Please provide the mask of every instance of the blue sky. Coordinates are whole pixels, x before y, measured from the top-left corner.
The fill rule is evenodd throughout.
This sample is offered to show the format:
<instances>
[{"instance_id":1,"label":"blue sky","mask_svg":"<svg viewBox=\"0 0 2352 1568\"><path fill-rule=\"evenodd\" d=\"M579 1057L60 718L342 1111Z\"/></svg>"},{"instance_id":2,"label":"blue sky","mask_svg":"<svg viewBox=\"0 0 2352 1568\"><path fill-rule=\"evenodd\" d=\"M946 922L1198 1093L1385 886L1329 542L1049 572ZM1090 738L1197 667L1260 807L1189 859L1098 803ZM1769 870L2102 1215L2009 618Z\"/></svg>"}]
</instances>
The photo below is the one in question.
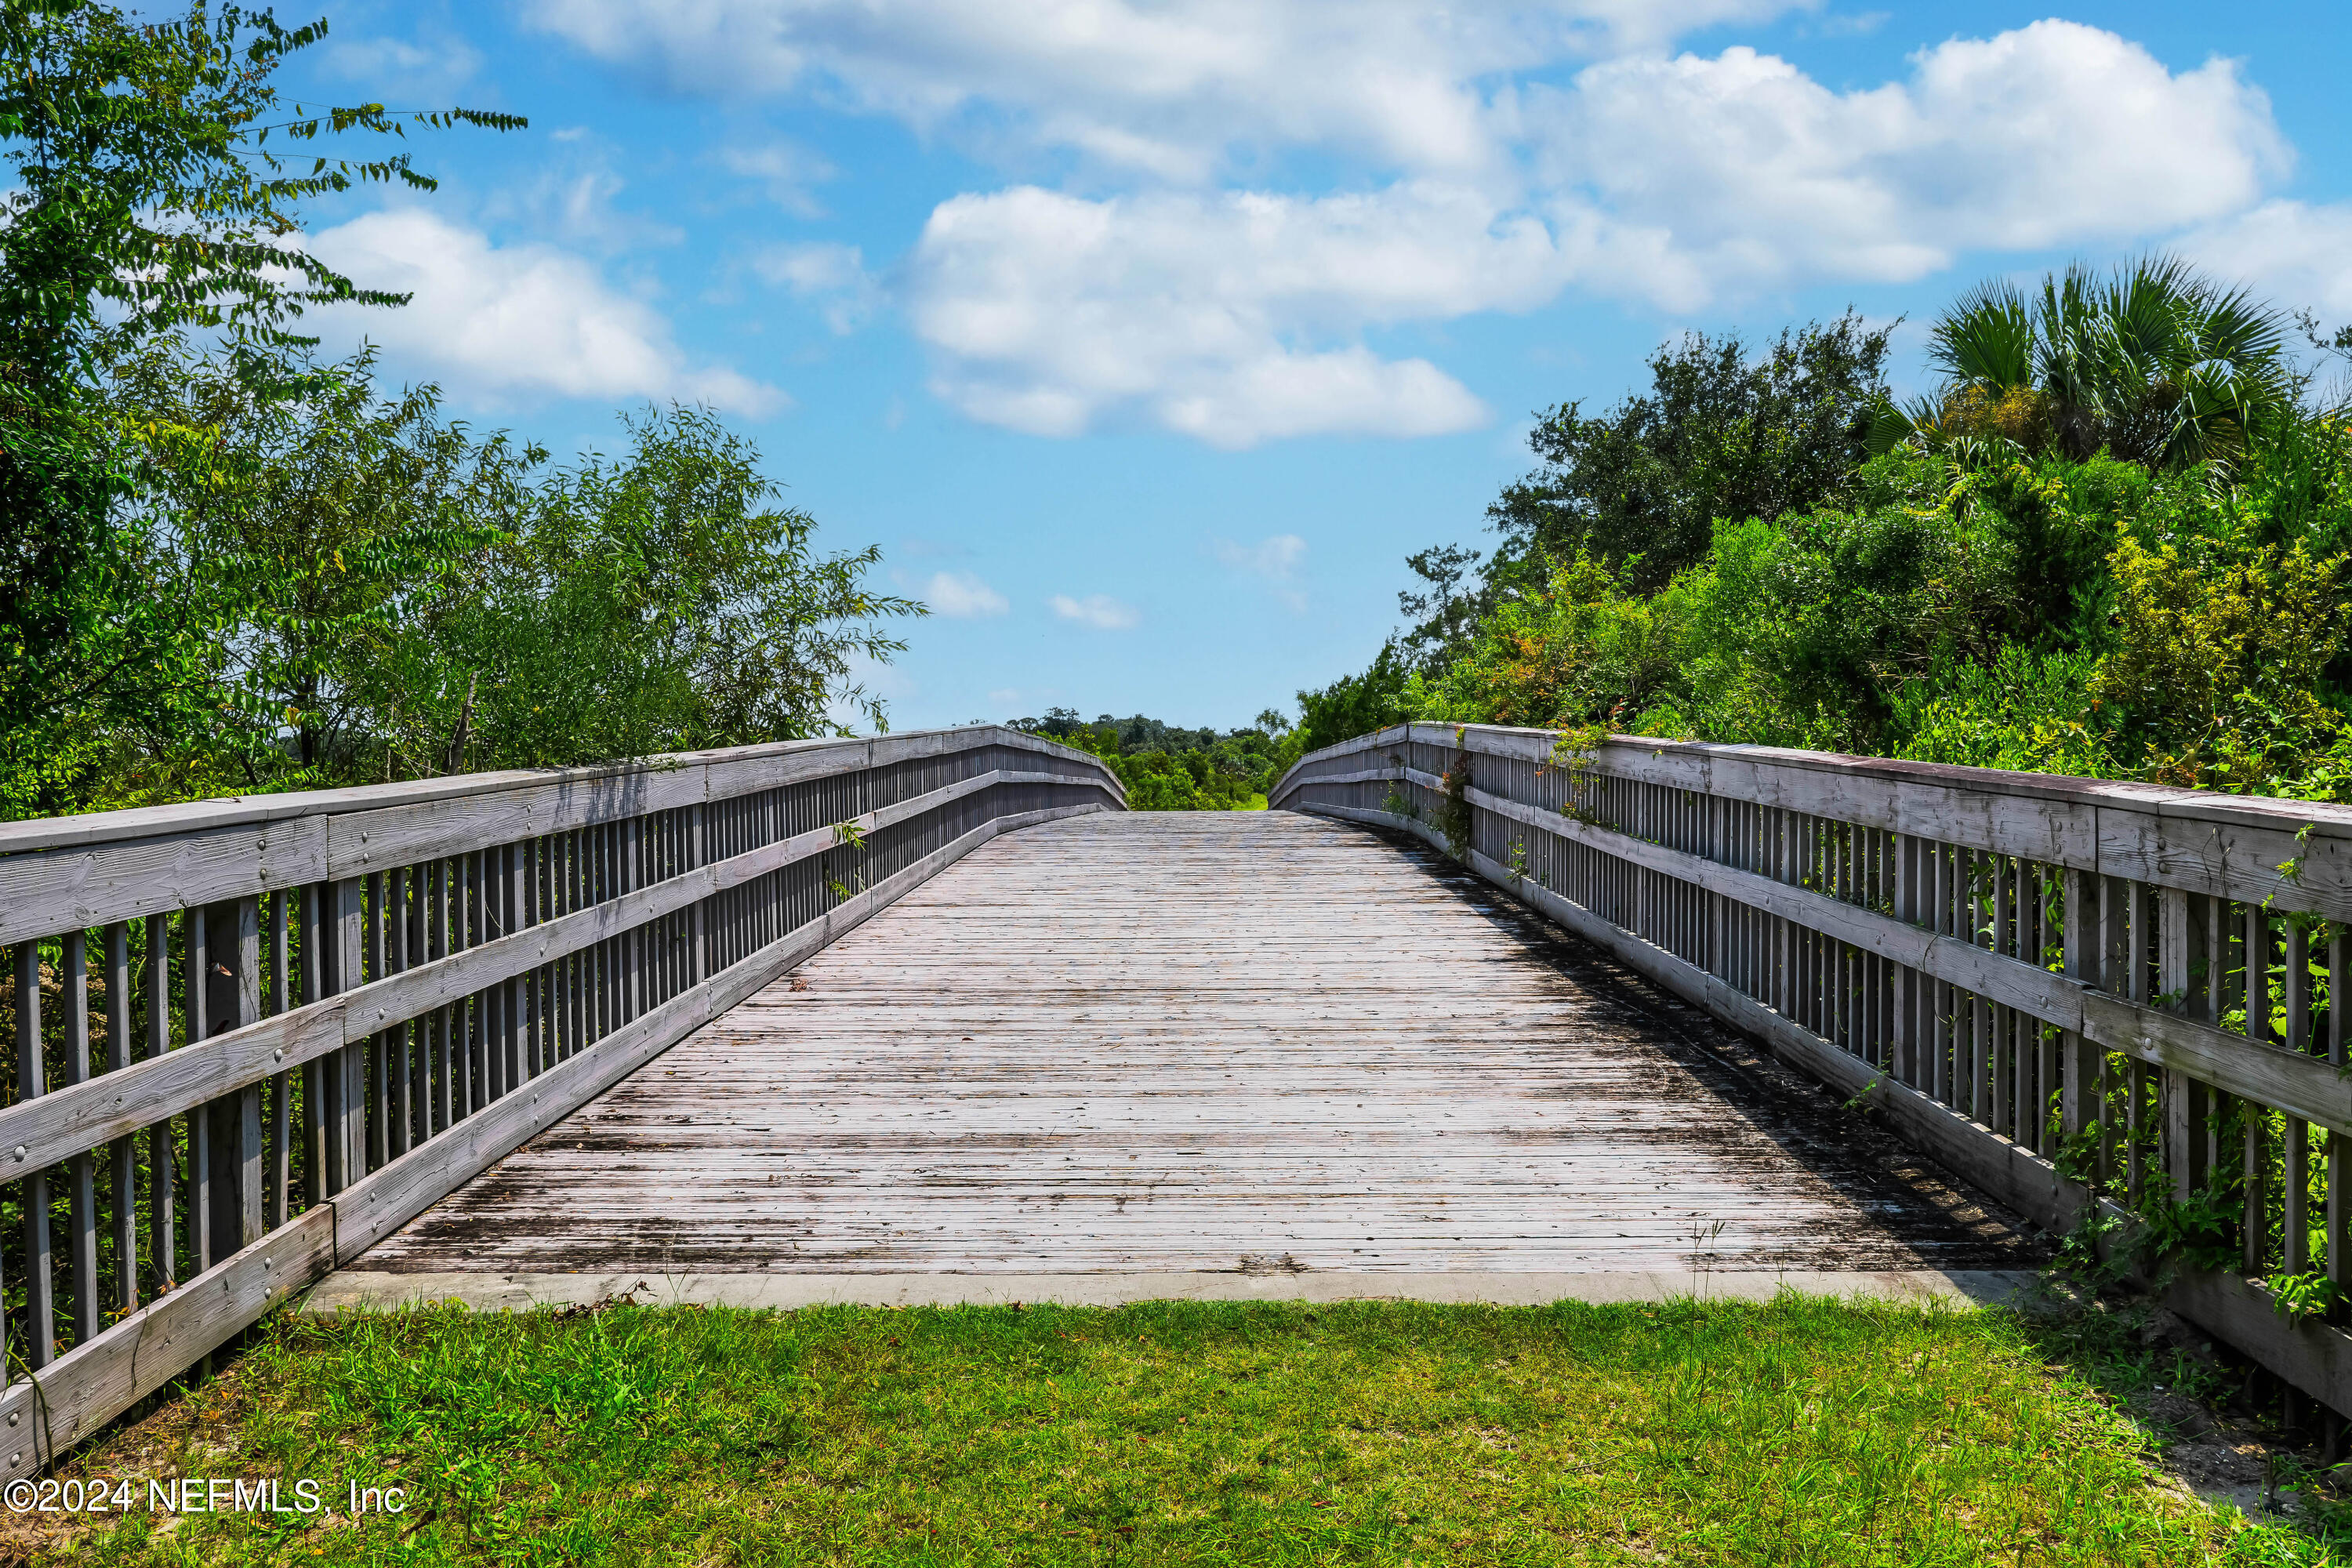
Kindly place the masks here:
<instances>
[{"instance_id":1,"label":"blue sky","mask_svg":"<svg viewBox=\"0 0 2352 1568\"><path fill-rule=\"evenodd\" d=\"M439 382L457 413L573 451L615 440L617 411L656 401L709 402L761 445L769 469L834 547L881 544L884 584L932 603L898 664L869 675L900 729L1075 709L1229 726L1363 664L1394 624L1406 553L1437 541L1480 542L1486 500L1524 468L1530 411L1572 398L1601 406L1635 385L1653 345L1688 328L1759 332L1853 305L1876 320L1906 316L1900 378L1919 384L1916 325L1977 278L2170 246L2287 305L2352 322L2352 228L2343 81L2352 31L2335 7L2078 5L2059 15L2002 3L1855 7L1767 0L1542 0L1443 6L1375 0L415 0L329 5L330 37L289 73L303 97L520 111L527 132L427 134L416 152L444 186L427 198L359 195L314 209L310 244L360 282L415 292L404 311L313 319L333 348L372 337L398 377Z\"/></svg>"}]
</instances>

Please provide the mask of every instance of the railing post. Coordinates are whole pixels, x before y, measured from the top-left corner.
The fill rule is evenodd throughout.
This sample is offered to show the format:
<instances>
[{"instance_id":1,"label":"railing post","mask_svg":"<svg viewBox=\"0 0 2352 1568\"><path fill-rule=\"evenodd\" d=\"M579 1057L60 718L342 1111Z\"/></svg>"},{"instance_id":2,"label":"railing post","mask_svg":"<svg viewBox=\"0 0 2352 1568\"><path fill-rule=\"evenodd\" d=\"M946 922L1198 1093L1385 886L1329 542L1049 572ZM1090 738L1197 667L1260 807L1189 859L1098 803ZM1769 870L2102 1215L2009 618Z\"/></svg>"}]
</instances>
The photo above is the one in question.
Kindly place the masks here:
<instances>
[{"instance_id":1,"label":"railing post","mask_svg":"<svg viewBox=\"0 0 2352 1568\"><path fill-rule=\"evenodd\" d=\"M1921 988L1921 975L1905 964L1894 964L1890 979L1894 994L1892 1038L1893 1071L1898 1082L1917 1088L1918 994ZM1920 843L1916 835L1906 832L1896 837L1890 868L1892 906L1895 917L1907 924L1917 925Z\"/></svg>"},{"instance_id":2,"label":"railing post","mask_svg":"<svg viewBox=\"0 0 2352 1568\"><path fill-rule=\"evenodd\" d=\"M128 1136L115 1139L109 1149L113 1201L112 1243L116 1256L115 1312L125 1317L137 1307L139 1293L137 1276L137 1213L133 1140ZM107 1038L107 1069L113 1073L130 1066L132 999L128 922L117 920L107 926L105 941Z\"/></svg>"},{"instance_id":3,"label":"railing post","mask_svg":"<svg viewBox=\"0 0 2352 1568\"><path fill-rule=\"evenodd\" d=\"M86 1151L76 1153L68 1163L69 1197L68 1256L75 1345L88 1344L99 1332L98 1244L94 1156ZM86 931L78 928L66 933L63 945L62 998L66 1005L64 1076L68 1088L90 1077L90 1046L88 1002L88 957Z\"/></svg>"}]
</instances>

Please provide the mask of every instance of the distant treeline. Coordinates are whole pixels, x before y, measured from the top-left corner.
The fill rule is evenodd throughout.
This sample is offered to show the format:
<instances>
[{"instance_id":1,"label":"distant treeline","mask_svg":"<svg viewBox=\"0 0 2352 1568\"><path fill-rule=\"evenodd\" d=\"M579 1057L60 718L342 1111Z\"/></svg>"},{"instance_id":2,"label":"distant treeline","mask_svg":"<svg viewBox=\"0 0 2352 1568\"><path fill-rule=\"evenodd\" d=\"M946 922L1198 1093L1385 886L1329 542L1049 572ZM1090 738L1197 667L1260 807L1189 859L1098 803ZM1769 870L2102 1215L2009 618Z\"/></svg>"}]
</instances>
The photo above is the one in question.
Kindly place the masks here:
<instances>
[{"instance_id":1,"label":"distant treeline","mask_svg":"<svg viewBox=\"0 0 2352 1568\"><path fill-rule=\"evenodd\" d=\"M1221 731L1209 728L1185 729L1139 714L1123 720L1105 713L1088 724L1074 710L1055 708L1042 717L1010 721L1010 728L1049 737L1103 758L1121 778L1132 810L1234 810L1263 807L1267 790L1299 752L1290 722L1271 710L1260 714L1255 726Z\"/></svg>"}]
</instances>

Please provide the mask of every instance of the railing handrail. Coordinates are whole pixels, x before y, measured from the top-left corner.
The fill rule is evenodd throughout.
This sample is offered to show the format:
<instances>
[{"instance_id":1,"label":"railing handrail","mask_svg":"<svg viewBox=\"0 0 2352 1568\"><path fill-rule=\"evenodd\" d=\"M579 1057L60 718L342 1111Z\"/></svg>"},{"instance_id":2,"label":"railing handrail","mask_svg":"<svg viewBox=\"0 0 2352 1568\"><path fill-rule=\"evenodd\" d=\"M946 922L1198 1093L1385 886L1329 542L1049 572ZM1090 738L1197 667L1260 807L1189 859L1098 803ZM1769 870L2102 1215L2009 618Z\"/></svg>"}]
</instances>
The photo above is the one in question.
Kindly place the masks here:
<instances>
[{"instance_id":1,"label":"railing handrail","mask_svg":"<svg viewBox=\"0 0 2352 1568\"><path fill-rule=\"evenodd\" d=\"M1092 755L1048 738L992 723L858 737L816 738L648 756L600 763L466 773L321 790L226 795L174 804L0 822L0 858L47 849L181 834L197 830L359 812L534 787L595 784L620 779L671 774L693 768L859 748L866 751L868 766L899 759L887 753L924 754L919 748L986 731L998 731L997 742L1077 759Z\"/></svg>"},{"instance_id":2,"label":"railing handrail","mask_svg":"<svg viewBox=\"0 0 2352 1568\"><path fill-rule=\"evenodd\" d=\"M1081 763L1122 806L1127 795L1116 774L1092 754L1001 726L989 725L864 739L790 742L712 752L677 753L596 768L520 771L87 816L1 826L0 862L0 943L239 897L339 879L434 854L455 854L670 808L714 804L768 788L986 746L1008 747Z\"/></svg>"},{"instance_id":3,"label":"railing handrail","mask_svg":"<svg viewBox=\"0 0 2352 1568\"><path fill-rule=\"evenodd\" d=\"M1994 853L2021 854L2070 868L2352 921L2352 805L1790 749L1612 734L1584 757L1595 774L1682 788L1829 816L1885 831L1919 834ZM1351 739L1299 757L1268 792L1270 810L1313 780L1301 773L1333 758L1414 742L1540 764L1551 763L1559 731L1416 721ZM2004 821L1994 802L2028 801L2039 808L2030 818ZM1822 799L1818 792L1832 781L1856 793Z\"/></svg>"}]
</instances>

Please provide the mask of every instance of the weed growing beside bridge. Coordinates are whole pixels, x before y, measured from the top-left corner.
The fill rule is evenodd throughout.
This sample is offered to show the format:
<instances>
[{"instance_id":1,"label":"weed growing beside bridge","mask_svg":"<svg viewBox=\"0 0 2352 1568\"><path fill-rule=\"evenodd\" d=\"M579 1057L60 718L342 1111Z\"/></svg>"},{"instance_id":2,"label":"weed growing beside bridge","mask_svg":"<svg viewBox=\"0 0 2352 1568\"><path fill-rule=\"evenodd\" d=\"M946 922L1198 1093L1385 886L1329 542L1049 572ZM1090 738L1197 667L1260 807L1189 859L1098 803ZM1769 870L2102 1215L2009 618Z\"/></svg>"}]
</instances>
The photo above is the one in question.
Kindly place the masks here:
<instances>
[{"instance_id":1,"label":"weed growing beside bridge","mask_svg":"<svg viewBox=\"0 0 2352 1568\"><path fill-rule=\"evenodd\" d=\"M1121 1309L815 1310L784 1314L631 1307L498 1317L455 1310L278 1322L226 1375L77 1460L66 1473L316 1477L331 1500L358 1484L405 1488L406 1513L343 1518L142 1515L39 1544L50 1560L89 1563L262 1562L1518 1564L1612 1562L1856 1564L2321 1563L2334 1560L2313 1536L2248 1525L2158 1479L2148 1438L2116 1399L2168 1373L2097 1321L2037 1326L2008 1314L1782 1300L1773 1303L1515 1310L1409 1304L1161 1303Z\"/></svg>"}]
</instances>

